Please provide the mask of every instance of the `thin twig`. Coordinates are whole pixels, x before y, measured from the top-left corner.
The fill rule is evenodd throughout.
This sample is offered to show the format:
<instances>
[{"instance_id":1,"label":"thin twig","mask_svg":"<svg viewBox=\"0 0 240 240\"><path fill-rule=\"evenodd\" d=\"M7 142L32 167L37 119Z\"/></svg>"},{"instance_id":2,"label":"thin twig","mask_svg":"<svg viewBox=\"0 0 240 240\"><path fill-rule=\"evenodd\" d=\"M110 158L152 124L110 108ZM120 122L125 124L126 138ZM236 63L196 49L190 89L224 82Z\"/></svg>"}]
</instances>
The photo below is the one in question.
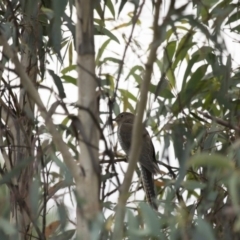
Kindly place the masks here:
<instances>
[{"instance_id":1,"label":"thin twig","mask_svg":"<svg viewBox=\"0 0 240 240\"><path fill-rule=\"evenodd\" d=\"M240 131L240 128L236 126L235 126L229 122L225 121L221 119L210 115L210 114L202 112L203 111L199 111L197 112L201 114L205 117L212 120L221 125L228 128L233 129L237 131Z\"/></svg>"}]
</instances>

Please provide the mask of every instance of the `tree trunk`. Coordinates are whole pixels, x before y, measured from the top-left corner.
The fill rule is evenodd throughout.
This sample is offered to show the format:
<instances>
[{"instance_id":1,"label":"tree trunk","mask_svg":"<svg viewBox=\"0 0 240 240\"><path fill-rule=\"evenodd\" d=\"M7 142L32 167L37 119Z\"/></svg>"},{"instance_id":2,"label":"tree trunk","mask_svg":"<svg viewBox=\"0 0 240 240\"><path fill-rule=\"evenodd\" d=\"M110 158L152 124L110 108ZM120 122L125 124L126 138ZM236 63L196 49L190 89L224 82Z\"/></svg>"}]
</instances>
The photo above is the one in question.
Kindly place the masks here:
<instances>
[{"instance_id":1,"label":"tree trunk","mask_svg":"<svg viewBox=\"0 0 240 240\"><path fill-rule=\"evenodd\" d=\"M77 17L76 34L76 48L78 56L77 64L78 78L78 99L80 127L80 151L81 153L79 161L82 169L82 181L75 184L81 194L78 204L77 224L78 237L85 240L90 239L89 223L95 218L99 211L99 169L98 152L99 132L96 123L98 123L98 110L96 92L97 83L95 75L94 37L93 14L93 1L86 1L76 0Z\"/></svg>"}]
</instances>

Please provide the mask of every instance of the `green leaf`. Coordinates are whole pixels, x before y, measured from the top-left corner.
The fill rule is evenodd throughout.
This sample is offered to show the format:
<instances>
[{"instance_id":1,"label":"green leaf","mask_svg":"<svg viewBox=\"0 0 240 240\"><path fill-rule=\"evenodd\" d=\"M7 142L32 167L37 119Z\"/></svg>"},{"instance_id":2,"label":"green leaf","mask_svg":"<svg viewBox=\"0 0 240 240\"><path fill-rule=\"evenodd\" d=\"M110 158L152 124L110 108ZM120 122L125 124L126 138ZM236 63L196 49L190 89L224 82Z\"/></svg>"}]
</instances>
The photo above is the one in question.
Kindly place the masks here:
<instances>
[{"instance_id":1,"label":"green leaf","mask_svg":"<svg viewBox=\"0 0 240 240\"><path fill-rule=\"evenodd\" d=\"M68 75L64 75L60 77L67 83L70 83L76 86L77 84L77 79Z\"/></svg>"},{"instance_id":2,"label":"green leaf","mask_svg":"<svg viewBox=\"0 0 240 240\"><path fill-rule=\"evenodd\" d=\"M198 154L192 157L188 162L188 166L194 167L207 166L226 169L231 170L235 169L234 168L234 165L232 161L222 155L218 154L210 154L204 153L202 154Z\"/></svg>"},{"instance_id":3,"label":"green leaf","mask_svg":"<svg viewBox=\"0 0 240 240\"><path fill-rule=\"evenodd\" d=\"M138 227L138 222L136 216L133 215L132 210L131 212L128 208L127 210L128 226L129 226L128 231L129 236L129 240L137 240L140 238L135 234L133 234L137 232L139 228Z\"/></svg>"},{"instance_id":4,"label":"green leaf","mask_svg":"<svg viewBox=\"0 0 240 240\"><path fill-rule=\"evenodd\" d=\"M190 76L191 70L193 66L197 61L198 63L199 55L196 54L193 56L192 57L188 63L187 66L183 79L183 82L182 86L184 87L186 83L187 78Z\"/></svg>"},{"instance_id":5,"label":"green leaf","mask_svg":"<svg viewBox=\"0 0 240 240\"><path fill-rule=\"evenodd\" d=\"M0 23L1 34L4 35L5 39L8 40L9 40L10 37L12 37L13 31L13 24L8 22L6 23ZM6 56L5 57L6 59Z\"/></svg>"},{"instance_id":6,"label":"green leaf","mask_svg":"<svg viewBox=\"0 0 240 240\"><path fill-rule=\"evenodd\" d=\"M69 170L66 166L64 162L59 159L55 154L53 154L51 155L54 162L60 169L62 173L62 174L65 178L66 184L70 184L74 181L73 180L72 176Z\"/></svg>"},{"instance_id":7,"label":"green leaf","mask_svg":"<svg viewBox=\"0 0 240 240\"><path fill-rule=\"evenodd\" d=\"M190 92L198 92L200 90L200 86L201 86L203 82L202 80L208 67L208 64L203 64L205 65L200 66L193 74L189 81L187 83L184 91L185 93Z\"/></svg>"},{"instance_id":8,"label":"green leaf","mask_svg":"<svg viewBox=\"0 0 240 240\"><path fill-rule=\"evenodd\" d=\"M102 231L104 223L103 216L100 212L98 215L94 217L94 219L91 223L91 237L90 239L94 240L98 240L99 238L99 233Z\"/></svg>"},{"instance_id":9,"label":"green leaf","mask_svg":"<svg viewBox=\"0 0 240 240\"><path fill-rule=\"evenodd\" d=\"M123 8L127 2L127 0L121 0L121 1L118 12L118 16L119 16Z\"/></svg>"},{"instance_id":10,"label":"green leaf","mask_svg":"<svg viewBox=\"0 0 240 240\"><path fill-rule=\"evenodd\" d=\"M172 62L171 61L174 55L176 48L176 41L170 41L172 42L168 42L168 43L165 50L164 55L164 60L167 60L168 62Z\"/></svg>"},{"instance_id":11,"label":"green leaf","mask_svg":"<svg viewBox=\"0 0 240 240\"><path fill-rule=\"evenodd\" d=\"M234 22L238 21L240 18L240 13L238 10L237 12L231 15L228 20L225 24L226 25L227 25Z\"/></svg>"},{"instance_id":12,"label":"green leaf","mask_svg":"<svg viewBox=\"0 0 240 240\"><path fill-rule=\"evenodd\" d=\"M104 15L101 4L100 5L100 1L96 1L94 5L95 9L96 10L98 14L101 19L104 19Z\"/></svg>"},{"instance_id":13,"label":"green leaf","mask_svg":"<svg viewBox=\"0 0 240 240\"><path fill-rule=\"evenodd\" d=\"M192 42L193 38L193 33L195 32L190 30L180 41L177 48L175 56L175 61L173 63L172 68L175 69L177 67L178 63L184 60L189 50L195 43Z\"/></svg>"},{"instance_id":14,"label":"green leaf","mask_svg":"<svg viewBox=\"0 0 240 240\"><path fill-rule=\"evenodd\" d=\"M49 38L50 43L54 50L57 54L60 61L62 61L62 58L60 53L61 47L62 38L61 29L62 23L61 18L62 18L68 2L68 0L60 0L62 1L56 0L52 0L51 4L53 9L54 15L54 17L51 22L50 27L50 40Z\"/></svg>"},{"instance_id":15,"label":"green leaf","mask_svg":"<svg viewBox=\"0 0 240 240\"><path fill-rule=\"evenodd\" d=\"M114 77L112 75L108 74L104 74L100 75L105 77L105 79L101 79L100 82L101 86L107 86L111 89L110 90L114 91Z\"/></svg>"},{"instance_id":16,"label":"green leaf","mask_svg":"<svg viewBox=\"0 0 240 240\"><path fill-rule=\"evenodd\" d=\"M71 41L69 45L68 54L69 60L69 64L72 65L73 55L73 42Z\"/></svg>"},{"instance_id":17,"label":"green leaf","mask_svg":"<svg viewBox=\"0 0 240 240\"><path fill-rule=\"evenodd\" d=\"M129 101L129 99L131 99L136 102L137 100L137 98L127 90L123 89L119 89L120 93L121 91L121 96L123 103L123 108L125 112L128 108L132 113L134 110L134 109L132 105Z\"/></svg>"},{"instance_id":18,"label":"green leaf","mask_svg":"<svg viewBox=\"0 0 240 240\"><path fill-rule=\"evenodd\" d=\"M63 69L62 70L61 72L63 75L73 70L76 70L76 65L69 65L69 66Z\"/></svg>"},{"instance_id":19,"label":"green leaf","mask_svg":"<svg viewBox=\"0 0 240 240\"><path fill-rule=\"evenodd\" d=\"M238 25L232 28L231 29L232 32L235 32L240 33L240 25Z\"/></svg>"},{"instance_id":20,"label":"green leaf","mask_svg":"<svg viewBox=\"0 0 240 240\"><path fill-rule=\"evenodd\" d=\"M59 97L62 99L66 97L66 94L65 94L63 85L61 80L59 76L54 73L55 72L49 69L48 70L49 74L51 75L57 88L59 93Z\"/></svg>"},{"instance_id":21,"label":"green leaf","mask_svg":"<svg viewBox=\"0 0 240 240\"><path fill-rule=\"evenodd\" d=\"M41 11L46 15L49 20L53 19L54 15L54 11L53 13L52 9L47 8L43 7L41 7Z\"/></svg>"},{"instance_id":22,"label":"green leaf","mask_svg":"<svg viewBox=\"0 0 240 240\"><path fill-rule=\"evenodd\" d=\"M129 22L122 23L116 26L112 29L111 30L111 31L115 30L119 30L120 28L124 28L130 26L132 23L132 21L127 21Z\"/></svg>"},{"instance_id":23,"label":"green leaf","mask_svg":"<svg viewBox=\"0 0 240 240\"><path fill-rule=\"evenodd\" d=\"M198 93L201 92L208 83L206 80L202 80L207 69L208 65L209 64L205 64L205 65L200 66L194 73L191 78L188 82L184 87L180 93L178 97L172 107L172 111L176 114L190 104L192 98L198 98Z\"/></svg>"},{"instance_id":24,"label":"green leaf","mask_svg":"<svg viewBox=\"0 0 240 240\"><path fill-rule=\"evenodd\" d=\"M110 0L107 0L106 3L106 5L110 11L113 17L115 18L115 8L113 7L115 7L112 2L114 1Z\"/></svg>"},{"instance_id":25,"label":"green leaf","mask_svg":"<svg viewBox=\"0 0 240 240\"><path fill-rule=\"evenodd\" d=\"M8 219L8 221L2 218L0 218L0 228L4 233L8 235L12 235L16 233L17 230L16 229L9 221Z\"/></svg>"},{"instance_id":26,"label":"green leaf","mask_svg":"<svg viewBox=\"0 0 240 240\"><path fill-rule=\"evenodd\" d=\"M171 91L171 86L169 82L165 77L164 79L160 79L159 83L157 84L159 85L150 84L150 89L148 90L156 96L159 96L164 98L165 99L169 99L174 98L174 96L172 92Z\"/></svg>"},{"instance_id":27,"label":"green leaf","mask_svg":"<svg viewBox=\"0 0 240 240\"><path fill-rule=\"evenodd\" d=\"M198 62L202 60L205 60L206 58L209 54L210 53L214 52L214 49L212 47L208 46L203 46L200 48L192 54L192 57L195 57L196 54L198 56L197 61Z\"/></svg>"},{"instance_id":28,"label":"green leaf","mask_svg":"<svg viewBox=\"0 0 240 240\"><path fill-rule=\"evenodd\" d=\"M168 70L166 74L166 76L172 86L176 86L176 81L174 72L172 68L168 69Z\"/></svg>"},{"instance_id":29,"label":"green leaf","mask_svg":"<svg viewBox=\"0 0 240 240\"><path fill-rule=\"evenodd\" d=\"M239 208L238 204L239 202L238 191L237 191L239 183L239 175L235 173L230 177L229 182L229 191L231 195L231 199L235 207Z\"/></svg>"},{"instance_id":30,"label":"green leaf","mask_svg":"<svg viewBox=\"0 0 240 240\"><path fill-rule=\"evenodd\" d=\"M72 17L69 17L65 12L63 15L64 26L65 24L71 33L71 35L74 40L74 45L76 44L75 37L76 33L75 35L75 24L71 18Z\"/></svg>"},{"instance_id":31,"label":"green leaf","mask_svg":"<svg viewBox=\"0 0 240 240\"><path fill-rule=\"evenodd\" d=\"M20 173L21 173L23 169L24 169L33 161L33 157L30 157L26 159L21 159L21 162L16 165L11 171L6 173L7 174L4 174L0 181L0 185L3 184L11 183L11 179L14 178L18 178Z\"/></svg>"},{"instance_id":32,"label":"green leaf","mask_svg":"<svg viewBox=\"0 0 240 240\"><path fill-rule=\"evenodd\" d=\"M216 4L219 0L202 0L202 3L204 7L211 7Z\"/></svg>"},{"instance_id":33,"label":"green leaf","mask_svg":"<svg viewBox=\"0 0 240 240\"><path fill-rule=\"evenodd\" d=\"M115 41L120 44L120 43L116 36L110 32L110 31L103 27L98 25L94 25L95 31L95 35L105 35L109 37L111 39Z\"/></svg>"},{"instance_id":34,"label":"green leaf","mask_svg":"<svg viewBox=\"0 0 240 240\"><path fill-rule=\"evenodd\" d=\"M99 66L100 61L100 57L101 58L104 51L108 44L110 43L111 39L109 39L105 41L99 49L98 52L96 59L96 66Z\"/></svg>"},{"instance_id":35,"label":"green leaf","mask_svg":"<svg viewBox=\"0 0 240 240\"><path fill-rule=\"evenodd\" d=\"M164 52L163 60L161 66L162 64L162 74L165 74L165 72L168 79L172 85L173 86L175 86L175 77L174 72L172 66L172 59L174 55L176 47L176 41L173 41L168 43Z\"/></svg>"},{"instance_id":36,"label":"green leaf","mask_svg":"<svg viewBox=\"0 0 240 240\"><path fill-rule=\"evenodd\" d=\"M107 63L105 62L110 61L116 63L121 64L122 61L123 60L112 57L108 57L104 58L102 62Z\"/></svg>"},{"instance_id":37,"label":"green leaf","mask_svg":"<svg viewBox=\"0 0 240 240\"><path fill-rule=\"evenodd\" d=\"M38 7L38 1L26 1L25 4L22 4L23 9L25 17L28 17L26 18L31 19L32 16L36 16Z\"/></svg>"},{"instance_id":38,"label":"green leaf","mask_svg":"<svg viewBox=\"0 0 240 240\"><path fill-rule=\"evenodd\" d=\"M184 25L179 26L175 26L175 24L173 28L172 26L166 33L166 39L168 42L170 38L171 39L172 34L175 34L177 30L181 30L182 33L182 31L187 32L189 32L189 28L187 27L182 26Z\"/></svg>"},{"instance_id":39,"label":"green leaf","mask_svg":"<svg viewBox=\"0 0 240 240\"><path fill-rule=\"evenodd\" d=\"M72 230L67 230L60 234L56 236L50 237L49 240L57 240L55 239L61 240L72 239L72 238L75 234L76 233L76 229L70 229Z\"/></svg>"},{"instance_id":40,"label":"green leaf","mask_svg":"<svg viewBox=\"0 0 240 240\"><path fill-rule=\"evenodd\" d=\"M132 77L134 73L138 70L141 72L145 69L140 65L136 65L134 66L133 66L129 72L129 73L125 79L126 81L132 74Z\"/></svg>"},{"instance_id":41,"label":"green leaf","mask_svg":"<svg viewBox=\"0 0 240 240\"><path fill-rule=\"evenodd\" d=\"M188 190L203 189L206 187L206 184L204 183L192 180L189 180L182 182L182 186L186 189Z\"/></svg>"},{"instance_id":42,"label":"green leaf","mask_svg":"<svg viewBox=\"0 0 240 240\"><path fill-rule=\"evenodd\" d=\"M62 230L63 229L65 228L68 221L68 216L66 207L63 203L59 203L61 204L58 204L57 208L60 221L61 225Z\"/></svg>"},{"instance_id":43,"label":"green leaf","mask_svg":"<svg viewBox=\"0 0 240 240\"><path fill-rule=\"evenodd\" d=\"M233 0L223 0L225 1L221 1L217 4L215 6L212 11L212 13L219 13L221 9L224 9L230 6L233 8L231 9L236 9L234 8L238 6L235 4L231 4L229 3ZM235 5L234 7L231 5Z\"/></svg>"},{"instance_id":44,"label":"green leaf","mask_svg":"<svg viewBox=\"0 0 240 240\"><path fill-rule=\"evenodd\" d=\"M209 132L210 132L205 139L205 140L202 147L203 149L203 151L209 151L209 149L210 149L214 146L215 146L217 139L218 133L217 129L218 131L218 127L214 124L210 127L212 128L209 128Z\"/></svg>"},{"instance_id":45,"label":"green leaf","mask_svg":"<svg viewBox=\"0 0 240 240\"><path fill-rule=\"evenodd\" d=\"M133 101L137 102L137 97L133 95L130 91L123 89L119 89L119 91L123 94L121 95L125 95L128 99L132 99Z\"/></svg>"},{"instance_id":46,"label":"green leaf","mask_svg":"<svg viewBox=\"0 0 240 240\"><path fill-rule=\"evenodd\" d=\"M158 215L157 217L156 211L155 211L147 204L143 202L142 201L139 205L141 212L143 220L144 221L146 234L150 236L155 236L156 238L159 234L160 233L159 222Z\"/></svg>"},{"instance_id":47,"label":"green leaf","mask_svg":"<svg viewBox=\"0 0 240 240\"><path fill-rule=\"evenodd\" d=\"M198 218L196 222L197 222L196 226L196 230L198 235L193 238L195 239L201 239L216 240L214 236L213 231L208 222L200 218Z\"/></svg>"}]
</instances>

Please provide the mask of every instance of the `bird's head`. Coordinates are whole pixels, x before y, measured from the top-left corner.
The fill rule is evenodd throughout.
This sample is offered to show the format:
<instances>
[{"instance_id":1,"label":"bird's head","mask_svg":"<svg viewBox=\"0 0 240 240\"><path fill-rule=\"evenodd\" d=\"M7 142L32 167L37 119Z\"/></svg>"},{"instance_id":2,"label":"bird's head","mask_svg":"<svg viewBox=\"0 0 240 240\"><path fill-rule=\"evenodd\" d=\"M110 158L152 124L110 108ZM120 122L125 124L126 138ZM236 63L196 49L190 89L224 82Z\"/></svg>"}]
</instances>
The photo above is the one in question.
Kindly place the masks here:
<instances>
[{"instance_id":1,"label":"bird's head","mask_svg":"<svg viewBox=\"0 0 240 240\"><path fill-rule=\"evenodd\" d=\"M112 120L115 121L116 121L118 125L124 122L125 123L133 123L134 121L134 116L135 118L134 114L127 112L123 112L121 113L114 119Z\"/></svg>"}]
</instances>

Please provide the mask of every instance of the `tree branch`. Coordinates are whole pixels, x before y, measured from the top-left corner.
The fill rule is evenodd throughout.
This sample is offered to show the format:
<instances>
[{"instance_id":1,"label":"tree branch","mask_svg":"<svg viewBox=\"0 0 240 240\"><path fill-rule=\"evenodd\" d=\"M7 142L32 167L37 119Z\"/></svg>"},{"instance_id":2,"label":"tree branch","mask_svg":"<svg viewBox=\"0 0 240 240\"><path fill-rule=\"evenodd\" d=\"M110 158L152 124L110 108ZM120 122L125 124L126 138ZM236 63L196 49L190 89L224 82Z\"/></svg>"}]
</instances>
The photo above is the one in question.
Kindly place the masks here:
<instances>
[{"instance_id":1,"label":"tree branch","mask_svg":"<svg viewBox=\"0 0 240 240\"><path fill-rule=\"evenodd\" d=\"M156 59L156 52L161 42L161 37L158 24L160 8L162 1L158 0L155 6L155 13L153 27L153 31L154 33L148 60L145 66L145 72L141 86L140 95L140 99L139 103L137 107L137 115L134 121L132 139L131 138L132 143L130 152L129 163L127 171L122 185L120 191L120 195L118 201L116 212L114 229L113 238L111 239L118 240L123 240L123 232L124 224L123 224L125 212L125 208L128 197L129 188L131 184L133 173L136 167L137 161L139 158L141 149L142 141L142 122L144 111L146 107L148 91L151 79L153 69L153 65Z\"/></svg>"}]
</instances>

